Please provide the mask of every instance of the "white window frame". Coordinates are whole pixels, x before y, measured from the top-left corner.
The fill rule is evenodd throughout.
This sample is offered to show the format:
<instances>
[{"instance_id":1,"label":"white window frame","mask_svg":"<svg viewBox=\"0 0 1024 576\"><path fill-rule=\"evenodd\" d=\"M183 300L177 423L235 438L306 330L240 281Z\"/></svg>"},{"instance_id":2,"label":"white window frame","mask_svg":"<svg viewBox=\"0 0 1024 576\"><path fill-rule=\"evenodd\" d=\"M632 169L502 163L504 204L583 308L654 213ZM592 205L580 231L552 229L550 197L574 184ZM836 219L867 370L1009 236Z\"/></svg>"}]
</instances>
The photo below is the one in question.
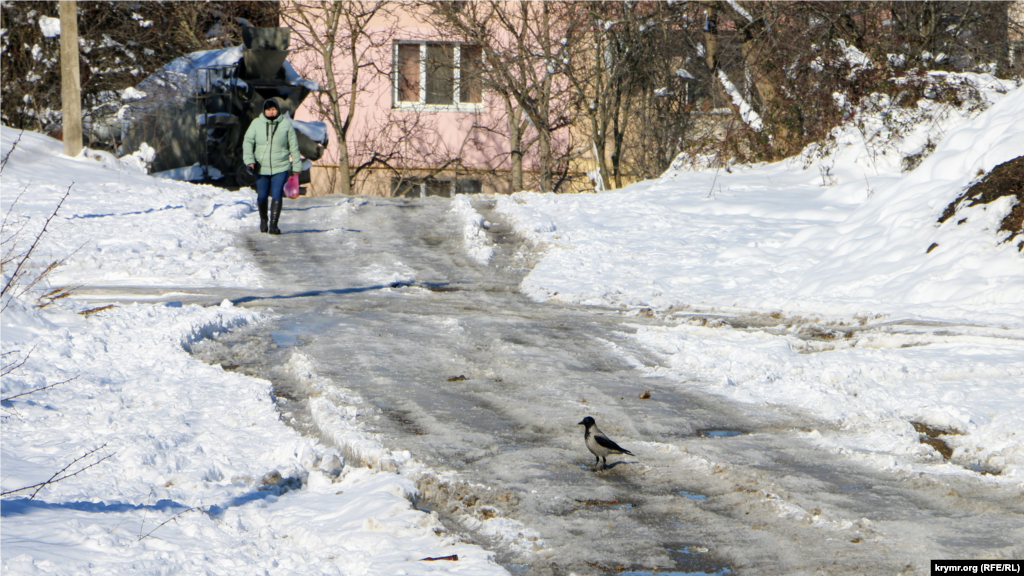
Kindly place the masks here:
<instances>
[{"instance_id":1,"label":"white window frame","mask_svg":"<svg viewBox=\"0 0 1024 576\"><path fill-rule=\"evenodd\" d=\"M430 112L454 112L477 113L485 111L486 97L485 91L481 90L481 102L461 102L461 48L463 44L458 42L446 42L430 40L397 40L393 42L392 89L392 108L406 110ZM453 104L426 104L427 68L427 44L449 44L454 46L453 55L453 74L454 78L453 87ZM400 74L398 58L399 45L418 45L420 49L419 72L419 102L399 101L399 86Z\"/></svg>"}]
</instances>

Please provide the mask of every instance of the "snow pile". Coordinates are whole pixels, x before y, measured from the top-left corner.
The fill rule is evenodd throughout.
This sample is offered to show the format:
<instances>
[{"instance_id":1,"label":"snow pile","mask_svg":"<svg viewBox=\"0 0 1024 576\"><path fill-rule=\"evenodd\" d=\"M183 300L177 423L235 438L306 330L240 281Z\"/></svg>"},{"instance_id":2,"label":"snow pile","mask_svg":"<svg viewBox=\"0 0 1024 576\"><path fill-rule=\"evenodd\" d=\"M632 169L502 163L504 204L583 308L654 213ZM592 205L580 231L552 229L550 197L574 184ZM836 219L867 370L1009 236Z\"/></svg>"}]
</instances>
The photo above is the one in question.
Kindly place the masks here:
<instances>
[{"instance_id":1,"label":"snow pile","mask_svg":"<svg viewBox=\"0 0 1024 576\"><path fill-rule=\"evenodd\" d=\"M60 19L46 16L40 16L38 24L44 37L49 38L58 37L60 34Z\"/></svg>"},{"instance_id":2,"label":"snow pile","mask_svg":"<svg viewBox=\"0 0 1024 576\"><path fill-rule=\"evenodd\" d=\"M928 139L938 143L932 154L910 173L901 174L903 153L882 151L853 126L840 130L829 152L809 151L800 157L772 164L697 171L671 170L661 178L591 197L521 194L499 198L498 207L525 236L552 249L524 282L523 289L533 297L582 303L666 309L678 305L737 308L846 317L892 315L951 321L996 322L1024 325L1024 266L1015 245L1002 243L990 225L1009 210L1011 199L971 208L964 225L936 223L941 213L979 173L1024 153L1024 88L1004 94L990 93L998 102L979 115L945 113L928 119L927 128L905 132L898 140L916 152ZM939 246L926 255L933 242Z\"/></svg>"},{"instance_id":3,"label":"snow pile","mask_svg":"<svg viewBox=\"0 0 1024 576\"><path fill-rule=\"evenodd\" d=\"M2 477L3 554L0 569L4 574L153 574L157 573L278 574L418 574L423 573L506 574L484 551L447 536L436 515L417 510L410 503L417 490L411 481L395 474L346 465L339 450L303 436L281 421L269 382L203 363L189 353L196 344L220 332L259 324L263 316L225 301L219 306L203 307L178 303L119 305L97 309L73 295L38 309L35 298L50 286L21 296L5 295L2 319L3 396ZM25 250L68 188L72 189L29 264L32 278L55 259L67 259L47 277L51 286L96 287L114 285L175 287L257 286L257 268L232 246L240 226L254 227L251 193L230 193L217 188L162 181L128 169L110 155L88 151L75 159L61 155L61 144L46 137L3 129L1 157L20 139L3 169L4 240L16 236ZM64 467L64 480L36 489L20 490L44 482ZM458 555L458 561L424 562L425 558Z\"/></svg>"},{"instance_id":4,"label":"snow pile","mask_svg":"<svg viewBox=\"0 0 1024 576\"><path fill-rule=\"evenodd\" d=\"M463 236L465 241L467 253L481 264L487 265L493 257L494 249L489 240L485 228L487 224L485 219L472 207L469 196L462 194L457 194L452 201L452 211L463 221Z\"/></svg>"},{"instance_id":5,"label":"snow pile","mask_svg":"<svg viewBox=\"0 0 1024 576\"><path fill-rule=\"evenodd\" d=\"M836 105L844 112L845 124L833 129L827 142L809 145L799 157L804 169L816 169L822 177L823 185L852 184L846 192L854 194L867 192L878 177L897 178L904 172L916 168L934 149L937 143L951 130L968 122L1016 88L1016 84L986 74L932 72L895 80L900 85L917 84L928 94L947 93L950 103L924 97L911 106L902 106L887 94L873 94L856 103L849 102L841 93L833 94Z\"/></svg>"},{"instance_id":6,"label":"snow pile","mask_svg":"<svg viewBox=\"0 0 1024 576\"><path fill-rule=\"evenodd\" d=\"M1 149L5 155L20 138L3 171L2 211L24 219L26 238L33 234L69 188L71 192L45 238L40 253L53 260L68 259L50 275L51 284L73 286L101 285L160 286L258 286L260 273L233 244L234 234L243 224L243 219L254 213L254 201L250 194L228 192L221 189L153 179L140 171L149 156L144 150L121 160L106 152L87 150L74 160L62 155L62 143L42 135L3 128Z\"/></svg>"},{"instance_id":7,"label":"snow pile","mask_svg":"<svg viewBox=\"0 0 1024 576\"><path fill-rule=\"evenodd\" d=\"M154 160L156 155L156 150L143 141L138 150L128 155L119 158L121 167L143 174L147 174L150 166Z\"/></svg>"},{"instance_id":8,"label":"snow pile","mask_svg":"<svg viewBox=\"0 0 1024 576\"><path fill-rule=\"evenodd\" d=\"M696 316L696 325L641 329L636 337L664 356L665 372L706 390L750 402L770 402L804 407L836 422L844 433L820 440L889 468L926 463L937 454L919 443L911 421L947 431L954 464L1001 472L1003 478L1024 478L1024 400L1018 387L1024 376L1024 255L996 229L1015 201L1009 197L963 209L940 226L939 215L980 175L1024 152L1024 90L987 75L933 75L934 82L970 82L984 99L956 108L925 100L906 110L878 98L850 111L850 122L834 131L832 140L781 163L686 171L681 162L660 178L602 194L582 196L523 193L498 199L497 208L521 234L546 249L546 255L522 283L521 290L536 299L659 311L682 321ZM725 314L777 326L771 331L732 329L713 318ZM918 166L904 173L908 157Z\"/></svg>"},{"instance_id":9,"label":"snow pile","mask_svg":"<svg viewBox=\"0 0 1024 576\"><path fill-rule=\"evenodd\" d=\"M223 173L215 167L209 165L205 171L203 166L198 162L190 166L172 169L154 173L153 176L157 178L187 182L202 182L208 178L217 180L223 177Z\"/></svg>"},{"instance_id":10,"label":"snow pile","mask_svg":"<svg viewBox=\"0 0 1024 576\"><path fill-rule=\"evenodd\" d=\"M798 288L797 295L812 299L877 302L895 310L906 308L927 316L969 322L982 314L991 320L1019 325L1024 318L1024 260L1014 244L1001 242L995 231L1015 202L1010 196L987 205L978 205L958 213L957 221L937 222L943 211L973 180L1000 164L1024 154L1024 90L1020 88L973 121L949 132L927 159L904 179L892 179L878 184L872 195L839 226L816 227L800 233L789 241L786 247L796 249L805 244L820 254L829 255L807 271ZM1009 318L993 318L992 314L1010 313Z\"/></svg>"}]
</instances>

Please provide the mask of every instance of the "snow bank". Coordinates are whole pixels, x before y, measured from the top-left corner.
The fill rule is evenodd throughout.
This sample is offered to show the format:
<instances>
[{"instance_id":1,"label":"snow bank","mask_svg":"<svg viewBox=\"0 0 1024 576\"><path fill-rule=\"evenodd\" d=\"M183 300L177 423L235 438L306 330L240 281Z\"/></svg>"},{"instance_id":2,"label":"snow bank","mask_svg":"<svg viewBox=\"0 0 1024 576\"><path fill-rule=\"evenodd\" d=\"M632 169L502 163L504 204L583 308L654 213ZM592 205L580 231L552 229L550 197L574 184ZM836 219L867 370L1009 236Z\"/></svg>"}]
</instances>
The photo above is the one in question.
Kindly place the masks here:
<instances>
[{"instance_id":1,"label":"snow bank","mask_svg":"<svg viewBox=\"0 0 1024 576\"><path fill-rule=\"evenodd\" d=\"M876 302L892 314L904 309L925 316L965 322L975 321L980 313L991 320L1019 325L1024 319L1024 259L1013 243L1001 243L995 232L1002 217L1013 207L1010 196L988 205L978 205L960 212L955 220L939 225L938 220L943 211L974 179L1006 161L1024 155L1024 89L1017 89L976 119L950 131L921 165L902 179L894 179L883 184L839 226L815 227L802 232L787 243L788 248L798 249L803 246L828 257L808 269L797 288L798 297L849 302ZM938 245L926 254L933 243Z\"/></svg>"},{"instance_id":2,"label":"snow bank","mask_svg":"<svg viewBox=\"0 0 1024 576\"><path fill-rule=\"evenodd\" d=\"M1024 89L985 75L963 74L934 80L967 82L979 89L984 100L957 108L923 100L911 109L898 109L880 97L850 108L850 123L837 129L830 144L811 147L800 156L777 163L688 171L680 162L659 179L596 195L517 194L499 198L497 208L521 234L543 248L545 256L520 286L534 299L638 309L650 308L686 323L670 328L640 327L636 337L664 357L662 371L690 385L747 402L768 402L801 407L835 422L841 432L816 436L816 441L886 468L924 467L938 473L974 468L998 472L1015 483L1024 478L1024 399L1019 386L1024 377L1024 256L995 229L1013 205L1010 198L965 209L940 226L940 214L974 179L1001 163L1024 154ZM919 441L911 421L949 431L943 440L954 450L949 464ZM712 318L722 314L778 324L771 332L730 328ZM928 155L913 171L902 173L905 158Z\"/></svg>"},{"instance_id":3,"label":"snow bank","mask_svg":"<svg viewBox=\"0 0 1024 576\"><path fill-rule=\"evenodd\" d=\"M4 491L41 482L78 456L92 450L110 458L79 475L46 488L33 500L29 491L3 499L3 569L4 573L109 574L182 572L203 573L215 566L218 574L364 573L385 575L422 572L421 558L458 554L461 559L442 572L477 574L503 574L482 551L447 538L437 518L414 509L408 500L416 491L410 480L361 468L337 469L337 464L328 465L333 450L299 435L280 420L268 382L225 371L194 359L185 349L190 340L259 319L254 312L227 306L209 308L131 305L83 317L78 307L45 316L55 326L23 341L9 339L5 313L3 352L33 350L25 366L3 382L4 397L73 377L70 383L10 402L4 409L17 415L3 424Z\"/></svg>"},{"instance_id":4,"label":"snow bank","mask_svg":"<svg viewBox=\"0 0 1024 576\"><path fill-rule=\"evenodd\" d=\"M281 420L269 382L203 363L188 352L195 344L220 332L262 322L261 314L225 303L213 307L133 304L98 310L72 296L41 309L34 305L38 291L18 297L5 296L0 345L6 374L0 384L4 413L2 441L3 491L14 491L0 501L3 522L1 571L6 574L152 574L160 573L273 574L507 574L485 551L448 536L436 517L410 505L417 489L410 479L384 471L379 458L372 469L346 466L338 449L301 435ZM68 258L49 278L51 286L258 286L259 271L233 244L240 226L255 227L251 194L157 179L123 167L114 156L88 151L78 158L63 157L61 144L43 136L3 129L1 157L20 139L3 171L4 240L16 233L24 250L69 186L71 193L49 228L30 267L36 274L54 259ZM39 490L17 490L43 482L69 464L66 474L82 472ZM422 562L425 557L459 556L456 562Z\"/></svg>"},{"instance_id":5,"label":"snow bank","mask_svg":"<svg viewBox=\"0 0 1024 576\"><path fill-rule=\"evenodd\" d=\"M458 215L463 223L463 232L467 253L481 264L487 265L493 257L494 249L489 240L485 229L486 221L473 207L468 196L459 193L453 198L451 211Z\"/></svg>"},{"instance_id":6,"label":"snow bank","mask_svg":"<svg viewBox=\"0 0 1024 576\"><path fill-rule=\"evenodd\" d=\"M1014 244L1001 243L992 225L1011 208L1009 199L968 209L966 223L936 223L943 209L980 173L1024 153L1024 89L1018 88L1004 95L989 89L988 96L999 101L981 114L943 112L920 118L923 127L895 138L914 153L929 139L938 143L933 153L913 171L903 176L899 169L906 154L867 141L863 131L848 127L839 131L833 149L771 164L696 171L670 170L660 179L589 197L522 193L499 199L498 207L523 235L552 249L523 283L524 291L536 298L605 305L668 308L681 305L766 310L845 317L885 315L957 322L990 322L1024 327L1024 262Z\"/></svg>"},{"instance_id":7,"label":"snow bank","mask_svg":"<svg viewBox=\"0 0 1024 576\"><path fill-rule=\"evenodd\" d=\"M39 250L40 257L58 260L67 257L66 263L51 274L50 283L56 286L118 285L137 286L259 286L259 269L233 246L234 234L255 210L252 194L227 192L222 189L154 179L129 166L125 166L109 153L96 154L86 150L77 159L64 156L61 142L36 133L16 131L5 127L0 134L0 150L4 156L20 138L3 171L2 211L24 222L26 239L38 229L66 191L71 191Z\"/></svg>"}]
</instances>

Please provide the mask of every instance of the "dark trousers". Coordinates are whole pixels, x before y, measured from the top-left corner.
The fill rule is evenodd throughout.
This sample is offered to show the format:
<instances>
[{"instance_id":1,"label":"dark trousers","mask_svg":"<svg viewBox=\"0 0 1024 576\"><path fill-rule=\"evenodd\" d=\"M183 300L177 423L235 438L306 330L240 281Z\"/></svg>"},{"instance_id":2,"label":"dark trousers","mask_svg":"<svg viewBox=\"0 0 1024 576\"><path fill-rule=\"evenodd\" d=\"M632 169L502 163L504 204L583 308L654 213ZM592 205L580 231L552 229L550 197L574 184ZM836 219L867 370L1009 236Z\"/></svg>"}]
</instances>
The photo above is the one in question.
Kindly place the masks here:
<instances>
[{"instance_id":1,"label":"dark trousers","mask_svg":"<svg viewBox=\"0 0 1024 576\"><path fill-rule=\"evenodd\" d=\"M282 200L283 194L283 188L288 176L287 170L273 175L257 175L256 182L259 203L267 202L269 196L278 201Z\"/></svg>"}]
</instances>

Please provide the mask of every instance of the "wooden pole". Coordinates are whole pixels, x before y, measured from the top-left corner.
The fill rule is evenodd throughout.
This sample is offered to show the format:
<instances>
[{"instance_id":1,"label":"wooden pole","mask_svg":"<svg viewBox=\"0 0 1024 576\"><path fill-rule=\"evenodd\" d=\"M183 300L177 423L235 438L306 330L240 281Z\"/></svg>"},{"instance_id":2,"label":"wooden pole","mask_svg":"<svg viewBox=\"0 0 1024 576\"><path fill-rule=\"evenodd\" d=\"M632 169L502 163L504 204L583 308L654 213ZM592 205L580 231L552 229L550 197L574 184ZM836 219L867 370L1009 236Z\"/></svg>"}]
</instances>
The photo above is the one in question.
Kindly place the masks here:
<instances>
[{"instance_id":1,"label":"wooden pole","mask_svg":"<svg viewBox=\"0 0 1024 576\"><path fill-rule=\"evenodd\" d=\"M76 0L59 0L59 7L61 34L60 42L61 52L62 110L64 153L68 156L76 156L82 151L82 126L79 51Z\"/></svg>"}]
</instances>

